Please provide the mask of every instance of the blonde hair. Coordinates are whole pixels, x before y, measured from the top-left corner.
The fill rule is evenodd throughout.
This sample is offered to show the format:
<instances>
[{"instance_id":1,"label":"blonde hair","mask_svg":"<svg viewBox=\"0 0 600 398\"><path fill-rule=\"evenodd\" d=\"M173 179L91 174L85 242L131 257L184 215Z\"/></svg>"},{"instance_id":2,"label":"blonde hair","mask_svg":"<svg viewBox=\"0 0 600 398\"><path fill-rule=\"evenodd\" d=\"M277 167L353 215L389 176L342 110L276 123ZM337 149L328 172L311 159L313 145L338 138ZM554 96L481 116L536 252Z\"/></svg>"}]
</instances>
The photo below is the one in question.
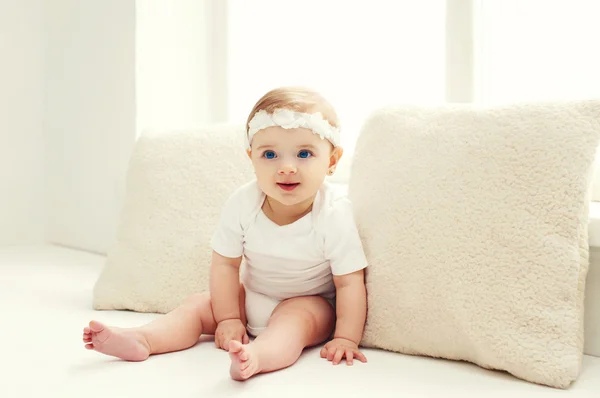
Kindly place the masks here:
<instances>
[{"instance_id":1,"label":"blonde hair","mask_svg":"<svg viewBox=\"0 0 600 398\"><path fill-rule=\"evenodd\" d=\"M260 98L251 111L246 122L246 131L248 131L250 122L256 113L262 110L272 114L276 109L286 109L298 112L309 113L321 112L324 118L334 127L339 127L339 121L334 108L321 94L311 89L304 87L279 87L268 92Z\"/></svg>"}]
</instances>

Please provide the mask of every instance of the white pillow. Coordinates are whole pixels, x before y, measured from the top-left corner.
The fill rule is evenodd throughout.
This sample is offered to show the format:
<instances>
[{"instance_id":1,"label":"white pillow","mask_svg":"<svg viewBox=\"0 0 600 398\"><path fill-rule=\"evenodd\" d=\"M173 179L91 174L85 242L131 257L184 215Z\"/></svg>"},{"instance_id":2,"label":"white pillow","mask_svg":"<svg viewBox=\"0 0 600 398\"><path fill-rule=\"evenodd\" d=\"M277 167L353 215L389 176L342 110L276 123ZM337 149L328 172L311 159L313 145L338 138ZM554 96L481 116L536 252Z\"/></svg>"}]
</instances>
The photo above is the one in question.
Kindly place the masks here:
<instances>
[{"instance_id":1,"label":"white pillow","mask_svg":"<svg viewBox=\"0 0 600 398\"><path fill-rule=\"evenodd\" d=\"M210 241L224 203L236 188L253 178L252 166L244 150L244 126L218 125L198 131L177 131L147 132L138 140L129 165L125 203L120 222L116 244L108 253L106 265L94 287L94 309L125 309L143 312L165 313L176 307L189 295L207 290L211 254Z\"/></svg>"},{"instance_id":2,"label":"white pillow","mask_svg":"<svg viewBox=\"0 0 600 398\"><path fill-rule=\"evenodd\" d=\"M504 370L529 381L564 388L577 378L581 368L583 341L583 300L588 261L587 219L592 166L600 135L600 101L524 104L479 109L466 106L389 108L376 111L365 124L358 140L349 187L357 222L370 266L367 272L369 308L363 345L405 353L469 361L486 368Z\"/></svg>"}]
</instances>

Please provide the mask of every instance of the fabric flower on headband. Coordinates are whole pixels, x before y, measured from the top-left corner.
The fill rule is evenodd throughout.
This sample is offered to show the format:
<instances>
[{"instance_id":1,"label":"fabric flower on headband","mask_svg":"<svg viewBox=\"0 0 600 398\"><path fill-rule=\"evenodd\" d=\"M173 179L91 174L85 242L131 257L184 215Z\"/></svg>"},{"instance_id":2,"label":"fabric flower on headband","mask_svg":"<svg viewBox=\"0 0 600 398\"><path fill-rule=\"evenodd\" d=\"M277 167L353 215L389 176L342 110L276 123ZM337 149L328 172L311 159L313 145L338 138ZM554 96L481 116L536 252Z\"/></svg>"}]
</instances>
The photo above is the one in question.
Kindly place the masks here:
<instances>
[{"instance_id":1,"label":"fabric flower on headband","mask_svg":"<svg viewBox=\"0 0 600 398\"><path fill-rule=\"evenodd\" d=\"M340 146L340 133L339 129L330 125L320 112L312 113L307 113L297 112L287 109L277 109L271 114L263 110L256 113L249 123L247 135L247 147L250 149L253 137L258 131L269 127L278 126L285 129L300 128L306 128L311 130L322 138L329 140L335 147Z\"/></svg>"}]
</instances>

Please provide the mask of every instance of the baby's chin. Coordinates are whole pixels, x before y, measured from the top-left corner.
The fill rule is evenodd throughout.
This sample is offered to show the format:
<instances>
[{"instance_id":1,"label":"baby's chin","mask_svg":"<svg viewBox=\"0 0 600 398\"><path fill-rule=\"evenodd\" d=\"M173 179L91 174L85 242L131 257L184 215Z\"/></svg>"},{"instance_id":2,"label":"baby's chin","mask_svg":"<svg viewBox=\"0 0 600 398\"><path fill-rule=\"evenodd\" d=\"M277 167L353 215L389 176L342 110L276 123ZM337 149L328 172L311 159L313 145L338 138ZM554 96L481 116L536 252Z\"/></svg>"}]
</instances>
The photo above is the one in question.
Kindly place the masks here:
<instances>
[{"instance_id":1,"label":"baby's chin","mask_svg":"<svg viewBox=\"0 0 600 398\"><path fill-rule=\"evenodd\" d=\"M268 190L265 194L283 205L288 206L294 206L299 205L313 199L316 194L316 191L313 195L309 192L293 192L289 193L283 192L279 192L276 190Z\"/></svg>"},{"instance_id":2,"label":"baby's chin","mask_svg":"<svg viewBox=\"0 0 600 398\"><path fill-rule=\"evenodd\" d=\"M275 200L283 205L288 206L293 206L298 205L308 200L309 198L310 197L305 197L305 195L300 196L298 195L281 195L276 193L272 193L270 196L268 192L267 195L269 196Z\"/></svg>"}]
</instances>

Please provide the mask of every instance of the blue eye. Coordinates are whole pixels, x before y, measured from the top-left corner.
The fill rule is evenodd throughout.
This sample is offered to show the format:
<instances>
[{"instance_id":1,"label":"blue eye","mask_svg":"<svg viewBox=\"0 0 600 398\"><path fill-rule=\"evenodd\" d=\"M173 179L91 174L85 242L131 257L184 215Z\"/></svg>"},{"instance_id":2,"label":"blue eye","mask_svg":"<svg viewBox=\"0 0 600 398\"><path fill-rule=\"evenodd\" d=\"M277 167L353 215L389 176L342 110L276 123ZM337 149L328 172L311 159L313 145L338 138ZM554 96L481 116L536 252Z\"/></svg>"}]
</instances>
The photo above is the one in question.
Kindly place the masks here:
<instances>
[{"instance_id":1,"label":"blue eye","mask_svg":"<svg viewBox=\"0 0 600 398\"><path fill-rule=\"evenodd\" d=\"M299 150L298 156L299 158L304 159L308 158L312 156L312 153L310 151L306 150L301 150L300 152Z\"/></svg>"},{"instance_id":2,"label":"blue eye","mask_svg":"<svg viewBox=\"0 0 600 398\"><path fill-rule=\"evenodd\" d=\"M274 151L268 150L263 153L263 157L265 157L267 159L272 159L276 158L276 155Z\"/></svg>"}]
</instances>

